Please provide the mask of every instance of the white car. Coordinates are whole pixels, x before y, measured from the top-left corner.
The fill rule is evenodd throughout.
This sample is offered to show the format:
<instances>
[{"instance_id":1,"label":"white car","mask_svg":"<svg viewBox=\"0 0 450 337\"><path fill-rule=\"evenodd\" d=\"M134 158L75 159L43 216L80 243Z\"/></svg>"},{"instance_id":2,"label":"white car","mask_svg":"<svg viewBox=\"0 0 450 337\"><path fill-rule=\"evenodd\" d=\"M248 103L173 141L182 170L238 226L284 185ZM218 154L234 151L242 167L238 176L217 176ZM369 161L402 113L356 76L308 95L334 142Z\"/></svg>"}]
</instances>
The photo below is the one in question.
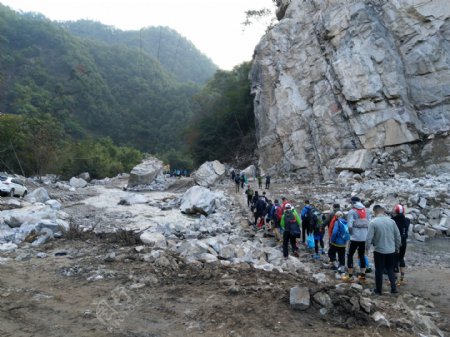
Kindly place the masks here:
<instances>
[{"instance_id":1,"label":"white car","mask_svg":"<svg viewBox=\"0 0 450 337\"><path fill-rule=\"evenodd\" d=\"M15 196L20 196L25 197L28 192L28 191L24 184L22 180L16 178L4 176L0 176L0 192L1 194L5 194L12 197Z\"/></svg>"}]
</instances>

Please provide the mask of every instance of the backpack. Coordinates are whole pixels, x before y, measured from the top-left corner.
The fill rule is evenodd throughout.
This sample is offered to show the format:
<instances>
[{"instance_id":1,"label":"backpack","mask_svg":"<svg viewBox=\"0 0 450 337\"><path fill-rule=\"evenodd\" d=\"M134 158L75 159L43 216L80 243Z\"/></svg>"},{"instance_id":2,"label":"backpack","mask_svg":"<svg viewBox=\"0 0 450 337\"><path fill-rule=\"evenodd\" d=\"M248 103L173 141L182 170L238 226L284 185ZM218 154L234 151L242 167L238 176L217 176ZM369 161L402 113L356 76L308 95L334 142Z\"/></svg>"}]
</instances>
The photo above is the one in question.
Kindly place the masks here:
<instances>
[{"instance_id":1,"label":"backpack","mask_svg":"<svg viewBox=\"0 0 450 337\"><path fill-rule=\"evenodd\" d=\"M336 222L339 227L338 228L338 237L342 239L343 241L347 241L350 240L350 235L347 223L348 222L344 219L341 218L336 221L335 225L336 227Z\"/></svg>"},{"instance_id":2,"label":"backpack","mask_svg":"<svg viewBox=\"0 0 450 337\"><path fill-rule=\"evenodd\" d=\"M313 228L313 230L318 231L324 230L323 229L323 224L322 213L318 210L314 208L313 208L308 212L311 214L310 217L310 223Z\"/></svg>"},{"instance_id":3,"label":"backpack","mask_svg":"<svg viewBox=\"0 0 450 337\"><path fill-rule=\"evenodd\" d=\"M303 221L304 221L310 224L312 219L312 207L304 206L307 207L306 212L304 215Z\"/></svg>"},{"instance_id":4,"label":"backpack","mask_svg":"<svg viewBox=\"0 0 450 337\"><path fill-rule=\"evenodd\" d=\"M296 218L294 214L291 210L287 210L284 214L285 228L285 230L290 232L295 235L300 233L300 230L299 225Z\"/></svg>"},{"instance_id":5,"label":"backpack","mask_svg":"<svg viewBox=\"0 0 450 337\"><path fill-rule=\"evenodd\" d=\"M281 221L281 219L283 214L283 210L281 206L275 206L275 211L274 213L277 220L277 221Z\"/></svg>"},{"instance_id":6,"label":"backpack","mask_svg":"<svg viewBox=\"0 0 450 337\"><path fill-rule=\"evenodd\" d=\"M367 212L365 208L361 209L353 208L356 212L358 216L358 219L356 219L354 224L353 226L357 228L368 228L369 221L367 217Z\"/></svg>"},{"instance_id":7,"label":"backpack","mask_svg":"<svg viewBox=\"0 0 450 337\"><path fill-rule=\"evenodd\" d=\"M256 209L258 214L264 214L264 213L266 209L266 203L263 197L260 197L256 204Z\"/></svg>"}]
</instances>

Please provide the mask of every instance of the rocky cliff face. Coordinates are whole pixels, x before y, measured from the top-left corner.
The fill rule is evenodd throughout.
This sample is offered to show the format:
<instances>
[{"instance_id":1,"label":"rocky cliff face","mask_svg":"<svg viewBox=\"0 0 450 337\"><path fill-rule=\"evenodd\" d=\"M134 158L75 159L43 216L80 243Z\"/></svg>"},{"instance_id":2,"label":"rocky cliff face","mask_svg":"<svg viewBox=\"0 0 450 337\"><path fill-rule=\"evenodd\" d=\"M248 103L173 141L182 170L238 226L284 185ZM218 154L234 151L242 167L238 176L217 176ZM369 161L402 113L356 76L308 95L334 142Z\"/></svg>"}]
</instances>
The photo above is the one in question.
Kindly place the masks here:
<instances>
[{"instance_id":1,"label":"rocky cliff face","mask_svg":"<svg viewBox=\"0 0 450 337\"><path fill-rule=\"evenodd\" d=\"M251 76L255 98L255 110L261 168L266 171L281 173L295 172L298 176L330 178L343 169L363 171L383 168L390 173L411 170L415 173L437 173L450 170L450 141L447 133L450 129L450 2L446 0L339 0L278 0L278 15L280 22L266 34L256 48Z\"/></svg>"}]
</instances>

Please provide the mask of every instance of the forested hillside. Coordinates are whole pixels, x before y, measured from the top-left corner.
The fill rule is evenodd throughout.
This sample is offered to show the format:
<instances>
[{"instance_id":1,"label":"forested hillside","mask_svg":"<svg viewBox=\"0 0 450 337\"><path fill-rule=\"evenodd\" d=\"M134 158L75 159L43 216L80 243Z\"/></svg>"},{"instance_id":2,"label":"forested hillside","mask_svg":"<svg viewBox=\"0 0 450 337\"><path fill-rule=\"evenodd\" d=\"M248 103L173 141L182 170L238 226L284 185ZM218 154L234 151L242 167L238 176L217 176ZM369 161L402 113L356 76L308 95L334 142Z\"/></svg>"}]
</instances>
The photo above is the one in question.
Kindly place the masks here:
<instances>
[{"instance_id":1,"label":"forested hillside","mask_svg":"<svg viewBox=\"0 0 450 337\"><path fill-rule=\"evenodd\" d=\"M248 77L251 66L251 62L246 62L229 71L223 71L219 70L203 89L193 98L197 104L192 123L188 131L188 142L191 153L197 164L201 164L204 161L218 159L228 162L238 162L242 165L252 160L256 146L256 142L253 106L253 99L250 92L250 83Z\"/></svg>"},{"instance_id":2,"label":"forested hillside","mask_svg":"<svg viewBox=\"0 0 450 337\"><path fill-rule=\"evenodd\" d=\"M254 135L251 100L249 95L248 64L237 68L231 72L219 71L205 87L193 81L202 82L215 67L208 59L195 50L191 43L172 30L161 28L150 28L137 32L114 31L113 38L106 33L110 28L94 22L55 23L38 14L18 13L0 4L0 113L0 128L3 133L0 137L1 169L28 174L54 172L70 175L83 170L94 172L94 176L110 175L127 169L142 157L143 152L156 154L174 165L188 167L205 159L227 160L236 158L236 153L249 148L243 145L256 143L244 140L248 133ZM147 42L156 32L170 36L159 48L159 58L152 55L157 51L144 43L141 48L135 48L143 35ZM71 33L77 30L79 37ZM174 52L178 61L174 63Z\"/></svg>"},{"instance_id":3,"label":"forested hillside","mask_svg":"<svg viewBox=\"0 0 450 337\"><path fill-rule=\"evenodd\" d=\"M60 25L66 28L69 32L77 36L107 43L113 45L121 45L136 49L141 53L148 54L152 56L160 62L164 69L173 74L178 81L188 82L190 81L201 84L205 82L212 77L217 68L211 60L197 49L194 44L182 36L174 30L167 27L150 27L144 28L138 31L123 31L100 23L87 20L80 20L75 22L64 22Z\"/></svg>"}]
</instances>

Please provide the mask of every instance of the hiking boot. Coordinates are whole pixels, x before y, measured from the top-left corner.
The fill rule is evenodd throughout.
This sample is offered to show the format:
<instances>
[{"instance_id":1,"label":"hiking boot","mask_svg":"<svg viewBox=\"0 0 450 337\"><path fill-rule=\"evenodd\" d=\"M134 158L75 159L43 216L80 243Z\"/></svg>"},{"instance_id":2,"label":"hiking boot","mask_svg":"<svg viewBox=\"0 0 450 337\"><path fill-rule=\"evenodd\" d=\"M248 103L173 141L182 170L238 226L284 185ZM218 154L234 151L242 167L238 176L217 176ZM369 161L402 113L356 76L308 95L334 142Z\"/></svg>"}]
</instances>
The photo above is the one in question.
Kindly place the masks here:
<instances>
[{"instance_id":1,"label":"hiking boot","mask_svg":"<svg viewBox=\"0 0 450 337\"><path fill-rule=\"evenodd\" d=\"M359 283L362 284L367 284L367 280L365 276L359 275L358 278Z\"/></svg>"},{"instance_id":2,"label":"hiking boot","mask_svg":"<svg viewBox=\"0 0 450 337\"><path fill-rule=\"evenodd\" d=\"M320 254L314 254L313 257L314 259L319 260L320 260Z\"/></svg>"},{"instance_id":3,"label":"hiking boot","mask_svg":"<svg viewBox=\"0 0 450 337\"><path fill-rule=\"evenodd\" d=\"M334 265L332 265L331 269L334 271L338 271L338 267Z\"/></svg>"},{"instance_id":4,"label":"hiking boot","mask_svg":"<svg viewBox=\"0 0 450 337\"><path fill-rule=\"evenodd\" d=\"M299 255L298 250L297 252L296 250L293 254L293 256L297 257L298 259Z\"/></svg>"},{"instance_id":5,"label":"hiking boot","mask_svg":"<svg viewBox=\"0 0 450 337\"><path fill-rule=\"evenodd\" d=\"M320 254L324 255L325 254L325 250L323 249L321 249L320 252Z\"/></svg>"},{"instance_id":6,"label":"hiking boot","mask_svg":"<svg viewBox=\"0 0 450 337\"><path fill-rule=\"evenodd\" d=\"M367 267L365 272L367 273L371 273L372 272L372 268L368 267Z\"/></svg>"},{"instance_id":7,"label":"hiking boot","mask_svg":"<svg viewBox=\"0 0 450 337\"><path fill-rule=\"evenodd\" d=\"M397 294L398 292L399 291L395 288L393 289L391 289L391 294Z\"/></svg>"},{"instance_id":8,"label":"hiking boot","mask_svg":"<svg viewBox=\"0 0 450 337\"><path fill-rule=\"evenodd\" d=\"M353 276L346 275L342 276L342 281L350 283L352 283L356 282L356 278Z\"/></svg>"}]
</instances>

